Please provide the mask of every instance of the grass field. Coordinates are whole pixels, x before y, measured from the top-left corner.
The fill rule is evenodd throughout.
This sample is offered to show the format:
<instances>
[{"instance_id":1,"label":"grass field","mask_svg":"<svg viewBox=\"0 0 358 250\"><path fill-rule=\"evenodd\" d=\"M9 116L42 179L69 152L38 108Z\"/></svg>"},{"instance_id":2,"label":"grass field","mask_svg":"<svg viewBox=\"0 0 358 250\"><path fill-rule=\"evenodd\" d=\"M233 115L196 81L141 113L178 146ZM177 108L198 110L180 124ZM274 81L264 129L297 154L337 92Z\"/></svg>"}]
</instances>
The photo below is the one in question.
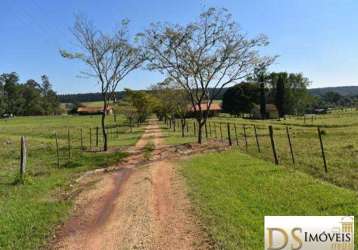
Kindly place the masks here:
<instances>
[{"instance_id":1,"label":"grass field","mask_svg":"<svg viewBox=\"0 0 358 250\"><path fill-rule=\"evenodd\" d=\"M357 193L352 190L341 188L315 178L302 172L275 165L269 162L242 153L235 149L222 153L212 153L194 157L181 163L181 171L185 177L189 190L189 194L203 222L208 233L216 243L218 249L240 249L251 250L263 249L264 229L264 215L358 215ZM357 240L354 247L358 246ZM358 225L357 221L354 226Z\"/></svg>"},{"instance_id":2,"label":"grass field","mask_svg":"<svg viewBox=\"0 0 358 250\"><path fill-rule=\"evenodd\" d=\"M236 118L229 119L223 118L212 119L211 122L234 122L237 126L239 146L243 151L246 151L244 136L244 130L242 125L246 122L246 130L248 145L247 152L258 157L269 160L273 159L272 149L267 126L272 124L274 128L274 138L280 163L284 165L294 167L312 175L329 181L340 186L348 187L358 191L358 112L347 112L345 113L338 113L316 116L316 120L309 124L303 124L302 118L292 118L287 120L277 121L254 121L253 123L247 120ZM322 133L322 137L328 168L328 173L324 172L323 162L319 139L318 135L317 126L320 126ZM292 142L295 161L295 165L293 165L286 131L286 127L289 127L289 132ZM258 137L261 153L258 152L253 125L252 124L256 125ZM227 128L224 123L223 128L224 137L227 137ZM231 127L232 135L236 134Z\"/></svg>"},{"instance_id":3,"label":"grass field","mask_svg":"<svg viewBox=\"0 0 358 250\"><path fill-rule=\"evenodd\" d=\"M103 101L94 101L92 102L84 102L80 104L87 106L85 107L102 107L103 105Z\"/></svg>"},{"instance_id":4,"label":"grass field","mask_svg":"<svg viewBox=\"0 0 358 250\"><path fill-rule=\"evenodd\" d=\"M228 143L228 136L227 123L230 123L230 132L233 146L240 148L240 150L249 154L269 161L273 161L273 154L269 134L268 125L272 125L274 129L274 139L280 165L281 164L296 169L343 187L347 187L357 191L358 185L358 112L350 111L352 112L339 112L331 114L315 116L314 120L307 119L305 125L302 117L291 118L284 120L252 120L239 118L221 117L210 118L207 127L209 139L214 139L221 140L221 133L223 143ZM193 131L193 120L189 120L189 132L184 139L181 137L181 133L178 128L173 133L173 129L164 129L168 144L173 144L196 141ZM328 173L325 173L319 139L318 135L317 126L321 126L323 144L328 167ZM293 150L295 164L293 164L286 129L288 126ZM259 153L258 149L254 129L255 124L260 149ZM246 132L247 148L245 141L245 132ZM220 123L222 132L220 132Z\"/></svg>"},{"instance_id":5,"label":"grass field","mask_svg":"<svg viewBox=\"0 0 358 250\"><path fill-rule=\"evenodd\" d=\"M70 184L82 172L100 167L106 167L119 161L127 155L112 149L111 153L97 152L89 152L90 139L88 130L92 127L92 149L96 151L95 127L100 126L100 116L57 116L55 117L20 117L8 120L0 120L0 159L0 249L37 249L44 244L53 231L55 226L65 219L71 207L71 200L64 200L63 193L71 189ZM110 129L109 145L111 149L130 146L134 144L143 132L143 127L135 128L131 134L123 118L119 118L116 124L123 125L116 129ZM18 176L20 145L20 136L26 136L28 147L28 157L27 172L24 185L18 183ZM57 164L55 141L54 133L58 133L60 152L60 169ZM68 147L68 129L70 129L71 157L69 160ZM80 151L80 132L82 128L83 144L86 150ZM108 123L114 125L113 117L108 117ZM99 142L99 147L102 142L100 135Z\"/></svg>"}]
</instances>

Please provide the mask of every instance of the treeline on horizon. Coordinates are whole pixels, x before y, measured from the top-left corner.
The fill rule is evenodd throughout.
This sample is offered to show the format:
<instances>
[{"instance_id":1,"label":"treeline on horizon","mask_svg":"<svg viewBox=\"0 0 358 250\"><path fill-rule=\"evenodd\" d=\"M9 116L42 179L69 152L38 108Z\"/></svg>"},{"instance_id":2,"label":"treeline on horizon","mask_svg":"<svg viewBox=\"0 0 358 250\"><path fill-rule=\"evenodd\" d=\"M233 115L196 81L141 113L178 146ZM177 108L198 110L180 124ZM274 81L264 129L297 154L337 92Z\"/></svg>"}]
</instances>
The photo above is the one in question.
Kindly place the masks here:
<instances>
[{"instance_id":1,"label":"treeline on horizon","mask_svg":"<svg viewBox=\"0 0 358 250\"><path fill-rule=\"evenodd\" d=\"M57 94L53 89L48 77L45 75L41 76L41 82L39 83L32 79L26 81L21 84L18 73L13 72L0 74L0 116L9 115L21 116L38 115L52 115L61 114L65 112L60 106L60 103L71 103L77 105L86 102L102 101L102 93ZM304 78L299 78L301 83L298 89L301 91L294 90L290 81L285 80L285 87L282 101L285 108L284 114L301 114L309 112L315 108L358 107L358 87L344 87L311 89L307 89L309 80ZM258 84L249 80L244 82L237 84L232 87L224 88L217 99L221 101L227 92L238 92L233 95L234 99L240 99L245 100L244 110L252 108L252 104L259 104L258 97L259 93ZM276 80L272 81L268 81L266 90L267 102L274 104L281 110L276 86L278 75L288 75L284 72L279 73L273 73L272 77L276 75ZM114 101L123 99L126 91L117 91ZM241 111L236 106L234 113ZM215 89L208 88L209 92L213 92ZM150 94L152 90L144 90ZM236 103L234 105L241 105Z\"/></svg>"},{"instance_id":2,"label":"treeline on horizon","mask_svg":"<svg viewBox=\"0 0 358 250\"><path fill-rule=\"evenodd\" d=\"M47 75L42 75L40 83L32 79L30 79L20 84L20 79L18 74L14 72L11 73L4 73L0 75L0 116L6 116L4 117L15 116L44 115L54 115L62 113L59 99L55 91L54 91Z\"/></svg>"},{"instance_id":3,"label":"treeline on horizon","mask_svg":"<svg viewBox=\"0 0 358 250\"><path fill-rule=\"evenodd\" d=\"M273 72L265 76L265 87L260 89L260 85L252 79L229 88L225 92L223 96L222 108L224 113L229 113L233 115L250 114L255 107L261 109L262 105L273 104L278 113L279 117L283 117L286 115L302 115L306 113L314 113L319 109L335 108L344 107L351 108L358 107L358 95L344 96L329 89L329 91L322 91L320 95L316 95L309 90L310 80L301 73ZM317 88L313 91L317 92ZM348 89L344 88L345 92Z\"/></svg>"},{"instance_id":4,"label":"treeline on horizon","mask_svg":"<svg viewBox=\"0 0 358 250\"><path fill-rule=\"evenodd\" d=\"M342 87L331 87L323 88L307 89L305 94L311 97L306 104L306 110L314 108L343 107L352 107L357 106L358 98L358 86L346 86ZM60 103L69 103L78 104L86 102L93 102L102 101L102 97L101 93L97 92L98 93L89 93L67 94L59 94L58 96ZM269 91L268 96L268 101L274 104L274 91ZM117 91L116 94L116 99L119 100L123 98L125 91ZM217 99L222 101L224 94L228 91L229 87L223 89ZM246 82L243 82L234 86L238 86ZM209 88L209 92L212 92L214 90ZM273 87L271 83L271 89L274 89L274 85ZM149 92L152 90L144 90Z\"/></svg>"},{"instance_id":5,"label":"treeline on horizon","mask_svg":"<svg viewBox=\"0 0 358 250\"><path fill-rule=\"evenodd\" d=\"M95 93L88 93L68 94L59 94L58 96L61 103L72 103L76 104L86 102L93 102L102 101L103 99L102 95L99 91ZM124 95L126 91L117 91L115 96L118 100L123 98ZM222 99L224 94L227 89L228 88L224 88L220 95L218 95L218 99ZM209 88L209 92L213 92L213 89ZM146 92L151 92L151 90L143 90Z\"/></svg>"}]
</instances>

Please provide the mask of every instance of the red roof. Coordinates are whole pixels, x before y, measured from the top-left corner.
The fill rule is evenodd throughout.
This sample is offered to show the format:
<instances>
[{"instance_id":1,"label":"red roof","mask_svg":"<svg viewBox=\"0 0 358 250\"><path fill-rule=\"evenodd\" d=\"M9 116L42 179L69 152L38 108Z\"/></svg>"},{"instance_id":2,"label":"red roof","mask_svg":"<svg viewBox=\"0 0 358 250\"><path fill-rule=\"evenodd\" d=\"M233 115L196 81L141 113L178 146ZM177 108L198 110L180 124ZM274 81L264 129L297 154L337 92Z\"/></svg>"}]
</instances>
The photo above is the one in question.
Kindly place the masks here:
<instances>
[{"instance_id":1,"label":"red roof","mask_svg":"<svg viewBox=\"0 0 358 250\"><path fill-rule=\"evenodd\" d=\"M78 107L77 110L78 113L101 113L103 111L103 107ZM109 106L107 107L107 111L109 111L113 109L111 108L113 107Z\"/></svg>"},{"instance_id":2,"label":"red roof","mask_svg":"<svg viewBox=\"0 0 358 250\"><path fill-rule=\"evenodd\" d=\"M210 106L209 112L210 111L221 111L221 105L218 103L212 103ZM207 103L203 103L200 105L202 111L206 111L208 107L208 104ZM193 106L190 106L190 111L192 112L196 111L195 110ZM196 106L196 110L199 111L199 107L197 104Z\"/></svg>"}]
</instances>

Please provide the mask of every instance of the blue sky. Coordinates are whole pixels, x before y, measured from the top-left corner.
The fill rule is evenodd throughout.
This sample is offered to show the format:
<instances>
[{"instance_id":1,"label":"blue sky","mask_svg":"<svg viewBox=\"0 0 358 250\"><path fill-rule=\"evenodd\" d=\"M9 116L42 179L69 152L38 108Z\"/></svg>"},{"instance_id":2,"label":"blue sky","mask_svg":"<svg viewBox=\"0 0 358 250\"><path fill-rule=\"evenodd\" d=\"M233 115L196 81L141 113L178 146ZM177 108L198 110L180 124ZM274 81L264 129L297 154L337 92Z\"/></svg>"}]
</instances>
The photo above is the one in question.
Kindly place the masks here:
<instances>
[{"instance_id":1,"label":"blue sky","mask_svg":"<svg viewBox=\"0 0 358 250\"><path fill-rule=\"evenodd\" d=\"M69 29L73 24L75 13L85 14L101 29L110 32L121 19L128 17L131 21L130 28L133 33L143 31L151 22L160 21L184 24L196 18L205 6L224 7L230 11L246 33L251 37L264 32L269 38L271 43L264 53L270 55L279 55L277 62L269 70L277 71L301 72L312 80L312 87L358 85L358 0L200 0L101 0L63 0L59 1L37 0L0 0L0 73L16 71L23 81L31 78L39 81L41 74L48 74L56 92L63 93L94 92L99 91L95 80L79 78L79 72L87 68L79 62L64 60L58 53L59 48L71 49L75 43ZM133 73L123 81L121 88L143 89L161 80L162 76L157 73L140 70Z\"/></svg>"}]
</instances>

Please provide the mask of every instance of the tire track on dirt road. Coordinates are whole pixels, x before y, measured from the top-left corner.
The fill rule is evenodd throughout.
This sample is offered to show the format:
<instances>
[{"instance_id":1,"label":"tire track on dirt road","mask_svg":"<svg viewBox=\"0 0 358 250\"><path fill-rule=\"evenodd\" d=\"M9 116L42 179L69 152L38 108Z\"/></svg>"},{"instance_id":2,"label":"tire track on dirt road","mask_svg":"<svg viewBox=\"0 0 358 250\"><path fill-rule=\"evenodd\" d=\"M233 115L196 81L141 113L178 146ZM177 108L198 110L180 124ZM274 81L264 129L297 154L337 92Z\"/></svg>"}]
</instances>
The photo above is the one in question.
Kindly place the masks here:
<instances>
[{"instance_id":1,"label":"tire track on dirt road","mask_svg":"<svg viewBox=\"0 0 358 250\"><path fill-rule=\"evenodd\" d=\"M169 160L160 159L178 156L178 150L164 145L160 128L157 121L151 119L142 137L131 151L132 154L110 172L103 171L87 175L79 180L79 185L83 185L83 191L75 198L75 209L72 216L58 231L54 241L50 248L55 249L164 249L206 249L210 248L208 239L197 220L193 215L191 206L186 194L182 179L176 174L175 165ZM147 162L143 153L143 149L149 142L154 143L155 147L151 161ZM185 154L185 148L181 151Z\"/></svg>"}]
</instances>

